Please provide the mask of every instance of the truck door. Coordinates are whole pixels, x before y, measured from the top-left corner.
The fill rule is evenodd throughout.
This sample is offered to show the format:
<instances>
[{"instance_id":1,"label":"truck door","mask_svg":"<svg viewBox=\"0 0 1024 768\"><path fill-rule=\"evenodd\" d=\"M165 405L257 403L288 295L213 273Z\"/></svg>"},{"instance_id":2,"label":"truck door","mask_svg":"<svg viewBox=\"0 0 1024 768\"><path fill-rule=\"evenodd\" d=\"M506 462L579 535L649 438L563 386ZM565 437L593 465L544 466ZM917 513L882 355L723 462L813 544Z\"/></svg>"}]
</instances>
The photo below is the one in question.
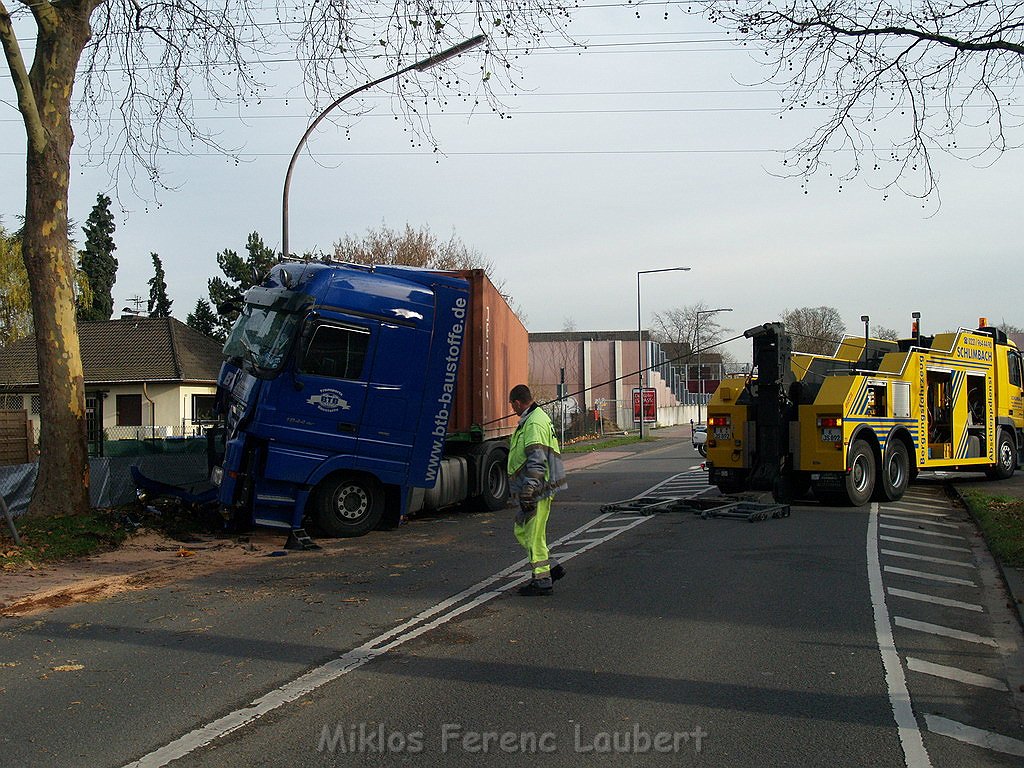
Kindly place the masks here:
<instances>
[{"instance_id":1,"label":"truck door","mask_svg":"<svg viewBox=\"0 0 1024 768\"><path fill-rule=\"evenodd\" d=\"M1007 349L1006 356L1006 377L1008 385L1007 398L1000 397L1000 405L1006 404L1002 407L1008 407L1008 415L1018 429L1024 427L1024 396L1022 396L1022 358L1019 351L1012 349Z\"/></svg>"},{"instance_id":2,"label":"truck door","mask_svg":"<svg viewBox=\"0 0 1024 768\"><path fill-rule=\"evenodd\" d=\"M367 394L367 374L371 366L376 323L353 319L351 323L339 318L313 320L302 335L302 346L293 381L286 375L280 377L276 400L277 420L283 442L302 445L333 454L355 454Z\"/></svg>"}]
</instances>

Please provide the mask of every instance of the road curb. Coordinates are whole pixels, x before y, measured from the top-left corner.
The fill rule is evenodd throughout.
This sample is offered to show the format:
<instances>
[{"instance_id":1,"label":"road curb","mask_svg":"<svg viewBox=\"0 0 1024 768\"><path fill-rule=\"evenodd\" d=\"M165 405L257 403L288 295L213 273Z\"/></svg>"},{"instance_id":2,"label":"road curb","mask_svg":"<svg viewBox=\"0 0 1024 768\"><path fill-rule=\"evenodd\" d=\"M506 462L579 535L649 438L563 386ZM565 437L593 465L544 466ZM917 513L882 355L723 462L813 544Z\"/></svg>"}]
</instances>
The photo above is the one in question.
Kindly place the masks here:
<instances>
[{"instance_id":1,"label":"road curb","mask_svg":"<svg viewBox=\"0 0 1024 768\"><path fill-rule=\"evenodd\" d=\"M1024 572L1020 569L1005 565L993 555L986 539L986 546L995 563L1010 597L1014 611L1023 630L1024 628ZM966 501L960 488L951 482L949 487L956 499L960 501L966 511L984 537L983 531L970 506Z\"/></svg>"}]
</instances>

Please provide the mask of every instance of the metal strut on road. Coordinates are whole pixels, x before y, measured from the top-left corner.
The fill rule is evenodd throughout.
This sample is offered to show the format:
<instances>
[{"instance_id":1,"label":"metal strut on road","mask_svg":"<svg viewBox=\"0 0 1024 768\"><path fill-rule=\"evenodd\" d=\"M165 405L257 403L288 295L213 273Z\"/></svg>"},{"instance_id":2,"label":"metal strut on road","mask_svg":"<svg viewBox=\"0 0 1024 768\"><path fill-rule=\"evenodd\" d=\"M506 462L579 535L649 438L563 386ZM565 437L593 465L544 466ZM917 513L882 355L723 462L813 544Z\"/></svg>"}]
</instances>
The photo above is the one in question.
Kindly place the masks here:
<instances>
[{"instance_id":1,"label":"metal strut on road","mask_svg":"<svg viewBox=\"0 0 1024 768\"><path fill-rule=\"evenodd\" d=\"M642 496L601 506L601 512L622 512L648 516L658 513L673 512L688 512L699 516L703 519L716 518L742 519L752 522L773 518L778 519L790 516L790 505L772 502L766 503L740 497L724 496L708 499L680 497L650 496Z\"/></svg>"}]
</instances>

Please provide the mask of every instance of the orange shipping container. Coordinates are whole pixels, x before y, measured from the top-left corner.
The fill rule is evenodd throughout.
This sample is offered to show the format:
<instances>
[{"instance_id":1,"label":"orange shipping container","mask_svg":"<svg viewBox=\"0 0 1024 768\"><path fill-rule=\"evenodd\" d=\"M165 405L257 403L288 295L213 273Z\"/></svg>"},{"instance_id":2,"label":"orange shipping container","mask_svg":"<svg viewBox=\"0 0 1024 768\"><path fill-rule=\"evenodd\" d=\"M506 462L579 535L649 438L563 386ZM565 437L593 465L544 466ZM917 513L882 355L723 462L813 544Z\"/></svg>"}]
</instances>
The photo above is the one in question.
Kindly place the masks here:
<instances>
[{"instance_id":1,"label":"orange shipping container","mask_svg":"<svg viewBox=\"0 0 1024 768\"><path fill-rule=\"evenodd\" d=\"M528 382L528 331L483 270L465 270L453 273L470 282L470 313L456 388L456 396L448 433L467 432L474 426L483 427L485 440L513 433L518 421L508 402L508 393L514 385Z\"/></svg>"}]
</instances>

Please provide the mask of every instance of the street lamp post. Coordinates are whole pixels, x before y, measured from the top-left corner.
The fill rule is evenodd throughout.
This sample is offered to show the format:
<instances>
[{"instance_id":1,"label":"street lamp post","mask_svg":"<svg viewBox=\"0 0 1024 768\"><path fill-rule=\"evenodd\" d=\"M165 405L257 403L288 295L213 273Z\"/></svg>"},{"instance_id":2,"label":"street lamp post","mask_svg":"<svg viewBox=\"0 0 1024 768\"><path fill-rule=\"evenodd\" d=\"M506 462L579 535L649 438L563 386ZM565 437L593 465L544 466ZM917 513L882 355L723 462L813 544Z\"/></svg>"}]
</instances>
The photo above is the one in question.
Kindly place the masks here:
<instances>
[{"instance_id":1,"label":"street lamp post","mask_svg":"<svg viewBox=\"0 0 1024 768\"><path fill-rule=\"evenodd\" d=\"M356 88L346 93L327 106L310 124L302 136L292 155L287 169L284 183L282 209L282 254L285 259L289 256L289 241L288 208L289 194L292 172L299 155L309 137L326 115L348 98L382 83L414 70L421 72L446 61L477 46L486 40L486 35L478 35L472 38L434 55L402 68Z\"/></svg>"},{"instance_id":2,"label":"street lamp post","mask_svg":"<svg viewBox=\"0 0 1024 768\"><path fill-rule=\"evenodd\" d=\"M639 413L639 436L642 441L644 432L643 394L648 372L644 367L643 360L641 298L641 275L673 271L690 271L690 267L673 267L651 270L642 270L637 272L637 305L638 357L638 369Z\"/></svg>"},{"instance_id":3,"label":"street lamp post","mask_svg":"<svg viewBox=\"0 0 1024 768\"><path fill-rule=\"evenodd\" d=\"M703 379L701 367L701 344L699 334L699 325L701 315L709 315L721 312L729 312L734 310L731 308L717 308L708 310L697 310L695 313L695 340L697 348L697 365L698 387L698 416L697 423L701 424L701 407L703 403L703 396L704 392Z\"/></svg>"}]
</instances>

